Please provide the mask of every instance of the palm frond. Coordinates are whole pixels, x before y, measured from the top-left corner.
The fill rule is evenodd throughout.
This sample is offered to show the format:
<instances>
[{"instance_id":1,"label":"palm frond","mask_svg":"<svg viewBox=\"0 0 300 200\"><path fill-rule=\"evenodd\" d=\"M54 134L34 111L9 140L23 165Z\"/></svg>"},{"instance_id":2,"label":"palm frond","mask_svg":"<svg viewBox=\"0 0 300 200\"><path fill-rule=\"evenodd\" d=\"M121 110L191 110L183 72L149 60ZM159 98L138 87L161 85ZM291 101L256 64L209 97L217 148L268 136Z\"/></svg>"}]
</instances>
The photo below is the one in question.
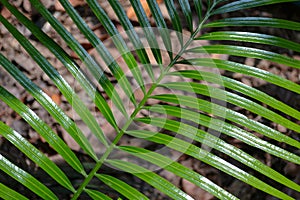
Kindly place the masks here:
<instances>
[{"instance_id":1,"label":"palm frond","mask_svg":"<svg viewBox=\"0 0 300 200\"><path fill-rule=\"evenodd\" d=\"M297 2L293 0L240 0L234 1L166 0L163 4L170 18L166 19L159 1L154 0L140 1L130 0L130 4L135 14L141 29L135 27L120 1L110 0L107 3L116 16L118 27L104 8L95 0L87 0L87 6L111 38L111 42L123 62L118 62L110 47L96 35L76 9L66 0L59 1L78 29L96 51L103 62L98 63L53 14L38 0L30 0L33 7L50 25L74 53L78 56L79 60L72 59L70 55L19 10L5 0L0 1L29 32L59 60L70 73L100 113L102 118L114 129L112 141L107 138L107 130L100 125L87 106L63 76L31 42L4 17L0 14L1 23L48 76L89 130L103 146L103 151L99 153L94 145L71 117L31 80L9 59L0 52L0 64L53 118L74 139L90 162L82 161L77 153L70 149L64 140L27 105L15 96L4 86L0 86L0 99L29 124L81 178L74 182L68 173L11 127L0 121L0 135L23 153L70 194L72 199L80 198L84 193L93 199L112 199L108 192L91 182L97 181L106 185L120 197L130 199L152 199L133 185L114 174L105 172L105 166L128 173L173 199L194 199L191 195L159 174L154 168L162 169L192 183L220 199L235 199L239 198L201 174L185 166L178 160L155 148L162 147L178 154L191 157L270 195L282 199L294 199L269 181L274 181L284 187L300 192L300 185L248 153L227 141L226 137L233 138L250 147L287 162L299 165L300 159L295 150L300 148L300 142L294 138L232 109L237 107L300 134L300 112L294 107L256 88L251 87L219 71L223 70L256 78L278 86L296 94L300 94L299 84L267 71L234 61L214 58L216 54L265 60L294 69L300 69L300 61L290 57L268 49L259 49L255 44L276 47L299 53L300 49L299 41L294 41L274 35L245 31L237 31L230 28L247 27L259 27L300 31L300 23L282 19L259 17L247 17L221 18L228 13L278 3ZM43 199L59 199L59 194L4 156L0 153L0 170L20 183ZM1 183L0 188L0 197L6 199L28 199L22 193ZM121 143L124 136L155 145L154 151L150 146L137 146ZM213 44L198 46L200 41L208 41ZM91 77L80 66L86 67ZM141 94L137 94L136 88L141 89ZM240 42L252 45L240 46ZM233 44L223 44L224 40ZM147 4L147 11L143 4Z\"/></svg>"}]
</instances>

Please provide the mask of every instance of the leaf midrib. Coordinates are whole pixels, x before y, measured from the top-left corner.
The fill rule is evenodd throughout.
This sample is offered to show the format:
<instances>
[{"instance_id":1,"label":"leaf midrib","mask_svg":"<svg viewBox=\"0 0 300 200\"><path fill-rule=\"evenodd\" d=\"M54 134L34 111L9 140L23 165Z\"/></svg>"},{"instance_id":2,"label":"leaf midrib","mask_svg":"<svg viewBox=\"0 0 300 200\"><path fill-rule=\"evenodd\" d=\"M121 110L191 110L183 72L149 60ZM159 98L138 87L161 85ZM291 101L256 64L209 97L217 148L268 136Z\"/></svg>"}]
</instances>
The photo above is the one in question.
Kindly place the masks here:
<instances>
[{"instance_id":1,"label":"leaf midrib","mask_svg":"<svg viewBox=\"0 0 300 200\"><path fill-rule=\"evenodd\" d=\"M157 78L143 98L130 116L128 120L117 134L113 141L109 146L102 156L96 163L94 167L86 177L85 179L76 191L73 196L71 200L74 200L78 198L90 181L95 175L96 173L101 167L104 162L113 150L117 144L124 134L126 130L134 120L134 119L138 113L144 106L147 100L148 100L152 93L167 74L172 67L181 57L190 44L191 44L197 35L200 31L204 24L211 15L212 14L210 14L216 4L213 4L207 12L205 16L194 32L191 35L187 42L183 46L179 52L169 64L162 72L158 78Z\"/></svg>"}]
</instances>

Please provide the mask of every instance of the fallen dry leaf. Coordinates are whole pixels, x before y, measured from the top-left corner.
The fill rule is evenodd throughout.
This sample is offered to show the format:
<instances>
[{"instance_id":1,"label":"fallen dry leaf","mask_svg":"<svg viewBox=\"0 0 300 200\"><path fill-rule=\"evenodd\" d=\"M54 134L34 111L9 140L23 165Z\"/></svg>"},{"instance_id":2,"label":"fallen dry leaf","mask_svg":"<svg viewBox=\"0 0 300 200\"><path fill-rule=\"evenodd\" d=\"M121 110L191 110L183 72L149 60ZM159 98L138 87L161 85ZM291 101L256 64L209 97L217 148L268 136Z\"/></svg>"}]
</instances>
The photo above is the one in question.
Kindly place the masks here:
<instances>
[{"instance_id":1,"label":"fallen dry leaf","mask_svg":"<svg viewBox=\"0 0 300 200\"><path fill-rule=\"evenodd\" d=\"M70 4L74 7L81 6L85 5L87 3L83 0L69 0ZM65 10L58 0L56 0L55 6L55 10L59 11L63 11L61 12L65 11Z\"/></svg>"},{"instance_id":2,"label":"fallen dry leaf","mask_svg":"<svg viewBox=\"0 0 300 200\"><path fill-rule=\"evenodd\" d=\"M132 6L127 10L127 15L130 20L134 21L138 21L137 17L134 10ZM145 12L147 17L149 18L151 16L151 12L146 0L141 0L140 2ZM162 0L157 0L157 3L160 4L164 1Z\"/></svg>"},{"instance_id":3,"label":"fallen dry leaf","mask_svg":"<svg viewBox=\"0 0 300 200\"><path fill-rule=\"evenodd\" d=\"M1 11L1 15L5 18L8 19L11 15L10 11L5 7L3 7Z\"/></svg>"},{"instance_id":4,"label":"fallen dry leaf","mask_svg":"<svg viewBox=\"0 0 300 200\"><path fill-rule=\"evenodd\" d=\"M52 100L58 105L62 104L61 103L61 95L59 94L53 94L51 97Z\"/></svg>"}]
</instances>

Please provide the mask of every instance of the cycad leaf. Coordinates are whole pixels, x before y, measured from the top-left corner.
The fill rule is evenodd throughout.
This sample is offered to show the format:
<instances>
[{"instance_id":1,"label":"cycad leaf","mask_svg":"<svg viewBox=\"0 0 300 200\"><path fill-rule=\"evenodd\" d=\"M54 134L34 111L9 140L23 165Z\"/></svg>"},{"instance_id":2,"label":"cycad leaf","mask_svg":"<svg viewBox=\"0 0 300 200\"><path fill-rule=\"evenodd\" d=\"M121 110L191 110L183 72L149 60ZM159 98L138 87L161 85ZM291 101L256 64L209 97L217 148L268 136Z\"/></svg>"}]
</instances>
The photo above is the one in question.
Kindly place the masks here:
<instances>
[{"instance_id":1,"label":"cycad leaf","mask_svg":"<svg viewBox=\"0 0 300 200\"><path fill-rule=\"evenodd\" d=\"M178 199L187 200L187 199L192 200L192 198L188 195L172 184L158 175L145 168L129 162L118 160L107 160L106 162L111 165L117 168L125 171L132 174L137 177L141 179L164 193L170 197L174 199Z\"/></svg>"},{"instance_id":2,"label":"cycad leaf","mask_svg":"<svg viewBox=\"0 0 300 200\"><path fill-rule=\"evenodd\" d=\"M38 150L30 143L26 140L18 133L0 121L0 134L3 136L27 156L39 166L61 185L73 192L75 191L75 190L72 185L68 178L52 161Z\"/></svg>"},{"instance_id":3,"label":"cycad leaf","mask_svg":"<svg viewBox=\"0 0 300 200\"><path fill-rule=\"evenodd\" d=\"M165 105L161 105L155 106L147 107L146 108L153 112L166 113L176 117L189 120L214 130L219 131L220 126L218 124L222 126L221 131L228 135L245 142L246 143L254 145L256 143L266 147L269 143L263 141L249 133L239 128L228 123L223 122L217 119L213 119L213 123L211 118L207 116L185 109L172 106ZM293 146L300 148L300 143L297 141L279 132L275 131L271 132L261 131L266 136L276 140L280 142L284 142Z\"/></svg>"},{"instance_id":4,"label":"cycad leaf","mask_svg":"<svg viewBox=\"0 0 300 200\"><path fill-rule=\"evenodd\" d=\"M97 122L89 110L83 103L75 93L70 86L47 60L46 58L42 56L40 52L19 32L5 19L1 15L0 17L1 21L10 31L20 43L27 51L37 63L51 79L65 96L74 109L82 119L102 143L107 145L107 142L103 133ZM33 28L31 29L40 35L40 36L45 37L35 25L30 21L23 16L20 12L15 9L10 5L8 7L19 19L23 21L25 25L27 24L29 28ZM75 78L79 78L79 76L83 74L76 68L76 73L74 74ZM85 83L84 84L89 86L86 87L91 87L91 85L86 77L82 79ZM95 93L95 88L93 88L92 96L94 97ZM58 47L54 45L48 48L50 49ZM46 37L48 40L54 42L50 38ZM103 99L101 103L106 103ZM60 57L64 54L60 54L59 57ZM62 59L65 61L65 58Z\"/></svg>"},{"instance_id":5,"label":"cycad leaf","mask_svg":"<svg viewBox=\"0 0 300 200\"><path fill-rule=\"evenodd\" d=\"M86 91L91 98L95 103L99 109L110 123L115 127L115 122L109 109L105 109L109 107L103 99L103 97L97 91L89 82L83 74L78 68L77 64L71 60L64 50L56 43L38 28L34 23L29 20L16 9L6 2L4 2L5 5L18 19L21 22L32 32L34 36L38 38L42 44L43 44L59 59L70 72ZM106 79L100 80L105 83ZM108 92L111 93L113 92Z\"/></svg>"},{"instance_id":6,"label":"cycad leaf","mask_svg":"<svg viewBox=\"0 0 300 200\"><path fill-rule=\"evenodd\" d=\"M153 17L154 18L158 28L158 30L161 36L165 46L165 49L168 51L170 59L172 60L172 44L170 38L170 33L163 16L156 1L148 0L147 1Z\"/></svg>"},{"instance_id":7,"label":"cycad leaf","mask_svg":"<svg viewBox=\"0 0 300 200\"><path fill-rule=\"evenodd\" d=\"M60 0L61 3L74 22L80 30L94 47L101 56L101 57L109 68L113 73L114 74L121 70L116 61L102 42L88 26L81 17L75 10L68 1L62 0ZM143 82L140 70L137 69L137 64L132 54L129 51L123 54L122 55L122 56L127 64L133 75L137 81L140 87L143 89ZM122 72L121 77L121 78L124 78L124 74ZM120 78L120 77L115 77L119 80ZM123 50L120 51L123 52Z\"/></svg>"},{"instance_id":8,"label":"cycad leaf","mask_svg":"<svg viewBox=\"0 0 300 200\"><path fill-rule=\"evenodd\" d=\"M135 120L142 122L168 130L172 131L185 136L186 137L198 141L218 150L221 151L223 147L220 147L220 145L228 145L227 149L228 148L232 150L233 146L226 143L222 140L215 136L204 131L187 124L178 122L173 120L158 118L139 118ZM300 157L281 148L266 142L262 140L257 137L250 135L244 134L242 135L246 138L242 138L239 134L232 132L226 131L229 135L233 134L233 137L237 138L250 144L253 146L270 153L276 156L297 164L300 164ZM212 127L217 126L222 127L222 123L216 123L219 121L211 122L216 124L211 124ZM239 151L239 148L234 150ZM244 132L238 132L241 134ZM246 164L248 163L243 163Z\"/></svg>"},{"instance_id":9,"label":"cycad leaf","mask_svg":"<svg viewBox=\"0 0 300 200\"><path fill-rule=\"evenodd\" d=\"M112 188L117 191L125 197L129 199L134 199L145 200L149 199L147 197L134 188L126 183L112 176L103 174L96 174L95 176L99 179L104 183Z\"/></svg>"},{"instance_id":10,"label":"cycad leaf","mask_svg":"<svg viewBox=\"0 0 300 200\"><path fill-rule=\"evenodd\" d=\"M192 83L184 82L168 82L170 83L161 84L161 86L171 89L186 91L193 93L200 94L213 98L221 100L246 109L267 119L271 120L276 123L280 124L286 127L300 132L300 126L297 124L266 108L246 98L239 96L239 95L216 88L202 84L196 83L190 82ZM299 143L296 147L300 148ZM293 147L296 144L294 143Z\"/></svg>"},{"instance_id":11,"label":"cycad leaf","mask_svg":"<svg viewBox=\"0 0 300 200\"><path fill-rule=\"evenodd\" d=\"M116 14L119 18L120 21L126 32L126 33L134 46L134 47L138 53L138 54L142 59L143 63L146 63L148 60L147 54L143 48L143 45L128 18L125 12L122 7L118 1L109 1ZM134 67L130 66L129 67L135 76L135 77L139 83L139 84L144 91L144 86L141 73L140 70L136 64ZM126 80L129 85L129 83L126 77L124 77L124 73L122 78L121 76L121 78ZM136 104L135 99L132 99L135 101L132 103ZM112 37L116 37L115 35Z\"/></svg>"},{"instance_id":12,"label":"cycad leaf","mask_svg":"<svg viewBox=\"0 0 300 200\"><path fill-rule=\"evenodd\" d=\"M151 25L143 8L140 2L138 1L131 0L131 5L134 10L137 17L141 26L142 27L149 44L150 44L152 52L158 64L162 64L162 57L160 52L158 43L156 39L156 37L152 29ZM130 38L137 52L140 57L145 57L142 62L144 64L149 61L149 60L145 51L143 45L140 40L135 31L123 9L118 8L117 11L115 8L115 11L121 21L122 24L124 28L128 31L128 35ZM112 1L111 6L112 4L112 7L116 7L117 6L113 6L117 1ZM121 12L118 11L121 10Z\"/></svg>"},{"instance_id":13,"label":"cycad leaf","mask_svg":"<svg viewBox=\"0 0 300 200\"><path fill-rule=\"evenodd\" d=\"M188 168L169 158L154 152L144 149L136 147L126 146L120 146L119 148L124 151L128 152L136 156L154 164L171 172L178 176L183 178L193 183L199 187L202 188L215 196L219 198L230 199L238 199L223 189L206 178Z\"/></svg>"},{"instance_id":14,"label":"cycad leaf","mask_svg":"<svg viewBox=\"0 0 300 200\"><path fill-rule=\"evenodd\" d=\"M26 197L22 195L10 188L1 183L0 184L0 198L3 198L5 200L28 200L28 198L26 198Z\"/></svg>"},{"instance_id":15,"label":"cycad leaf","mask_svg":"<svg viewBox=\"0 0 300 200\"><path fill-rule=\"evenodd\" d=\"M259 26L266 27L279 28L300 31L300 23L298 22L291 21L287 20L273 18L259 17L236 17L234 18L229 18L218 20L206 24L202 27L218 27L237 26Z\"/></svg>"},{"instance_id":16,"label":"cycad leaf","mask_svg":"<svg viewBox=\"0 0 300 200\"><path fill-rule=\"evenodd\" d=\"M189 31L192 32L193 32L193 27L192 16L193 18L191 8L189 4L188 0L179 0L179 3L183 12L184 15L189 28Z\"/></svg>"},{"instance_id":17,"label":"cycad leaf","mask_svg":"<svg viewBox=\"0 0 300 200\"><path fill-rule=\"evenodd\" d=\"M74 169L84 175L85 175L85 172L80 162L76 156L70 149L57 134L55 134L51 128L46 124L30 109L14 96L11 94L1 86L0 87L0 99L6 103L8 105L16 112L34 129L56 150Z\"/></svg>"},{"instance_id":18,"label":"cycad leaf","mask_svg":"<svg viewBox=\"0 0 300 200\"><path fill-rule=\"evenodd\" d=\"M2 155L0 153L0 169L13 178L25 186L39 196L44 199L54 200L58 199L54 193L32 176L12 163L8 160Z\"/></svg>"},{"instance_id":19,"label":"cycad leaf","mask_svg":"<svg viewBox=\"0 0 300 200\"><path fill-rule=\"evenodd\" d=\"M210 72L201 71L201 72L193 70L185 70L183 71L171 72L170 75L180 76L194 79L199 80L204 80L209 82L218 84L230 89L236 91L253 98L276 109L297 119L300 120L300 112L297 110L266 94L260 91L245 84L230 78L223 76L218 75Z\"/></svg>"},{"instance_id":20,"label":"cycad leaf","mask_svg":"<svg viewBox=\"0 0 300 200\"><path fill-rule=\"evenodd\" d=\"M143 8L140 2L139 1L131 0L130 1L132 6L135 11L135 13L144 32L149 44L150 44L152 52L158 64L162 64L162 57L156 37L154 32L152 29L151 25Z\"/></svg>"},{"instance_id":21,"label":"cycad leaf","mask_svg":"<svg viewBox=\"0 0 300 200\"><path fill-rule=\"evenodd\" d=\"M298 94L300 94L300 86L297 84L272 73L253 67L238 63L230 61L215 59L199 58L195 58L197 59L190 59L182 61L179 62L179 63L198 66L202 66L216 68L224 69L230 71L240 73L265 80L266 81L287 89L294 92Z\"/></svg>"},{"instance_id":22,"label":"cycad leaf","mask_svg":"<svg viewBox=\"0 0 300 200\"><path fill-rule=\"evenodd\" d=\"M212 13L215 14L220 14L228 12L231 12L244 9L256 7L266 5L278 3L287 2L294 2L298 0L238 0L240 1L235 1L225 5L217 9Z\"/></svg>"},{"instance_id":23,"label":"cycad leaf","mask_svg":"<svg viewBox=\"0 0 300 200\"><path fill-rule=\"evenodd\" d=\"M214 167L255 187L266 192L278 197L283 198L291 199L292 198L283 193L275 189L256 178L231 164L221 158L216 156L209 152L190 143L180 139L163 134L159 133L155 133L148 131L141 130L143 131L128 131L127 134L144 139L168 146L168 147L183 153L189 155L210 165ZM259 169L264 168L268 168L260 162L250 156L246 154L240 154L233 149L226 147L220 147L223 148L227 148L223 150L230 153L232 157L240 157L236 160L241 160L250 166ZM295 188L299 187L298 185L289 180L284 177L284 179L287 180L285 184L287 185L291 182L295 187ZM266 171L272 174L273 177L273 173L282 177L282 175L271 169Z\"/></svg>"},{"instance_id":24,"label":"cycad leaf","mask_svg":"<svg viewBox=\"0 0 300 200\"><path fill-rule=\"evenodd\" d=\"M61 108L56 105L50 97L45 94L42 90L23 74L16 66L11 63L0 53L0 63L18 82L37 100L51 115L72 137L79 145L79 146L93 158L96 159L97 157L88 141L82 132L70 118L63 112Z\"/></svg>"},{"instance_id":25,"label":"cycad leaf","mask_svg":"<svg viewBox=\"0 0 300 200\"><path fill-rule=\"evenodd\" d=\"M179 16L175 7L174 2L173 0L166 0L165 3L167 9L172 22L173 29L176 31L176 34L178 38L181 45L182 47L183 45L182 28L181 22Z\"/></svg>"},{"instance_id":26,"label":"cycad leaf","mask_svg":"<svg viewBox=\"0 0 300 200\"><path fill-rule=\"evenodd\" d=\"M97 200L112 200L111 198L104 194L96 190L89 189L85 189L85 191L92 199Z\"/></svg>"},{"instance_id":27,"label":"cycad leaf","mask_svg":"<svg viewBox=\"0 0 300 200\"><path fill-rule=\"evenodd\" d=\"M93 12L104 27L110 36L111 36L114 43L117 48L120 52L121 56L123 54L128 54L134 65L132 66L136 67L136 61L132 61L135 59L131 55L127 53L130 52L130 51L126 45L120 34L115 26L104 11L99 5L96 0L88 0L87 2L92 10ZM153 71L150 65L149 64L150 62L145 51L139 46L135 47L135 48L141 62L144 66L152 80L154 80L154 76ZM133 31L135 30L131 30L129 32Z\"/></svg>"},{"instance_id":28,"label":"cycad leaf","mask_svg":"<svg viewBox=\"0 0 300 200\"><path fill-rule=\"evenodd\" d=\"M244 57L249 57L254 58L263 59L282 64L296 68L300 68L300 60L298 60L272 52L255 48L241 46L225 45L209 45L211 46L206 46L198 47L191 49L188 50L188 52L201 53L210 53L223 54L239 56Z\"/></svg>"},{"instance_id":29,"label":"cycad leaf","mask_svg":"<svg viewBox=\"0 0 300 200\"><path fill-rule=\"evenodd\" d=\"M248 42L264 44L272 45L280 47L289 49L295 51L300 52L300 44L275 36L257 33L247 32L226 31L221 31L223 32L214 32L205 34L195 39L204 40L224 40L237 41Z\"/></svg>"},{"instance_id":30,"label":"cycad leaf","mask_svg":"<svg viewBox=\"0 0 300 200\"><path fill-rule=\"evenodd\" d=\"M198 16L198 20L201 21L203 17L202 16L202 0L193 0L196 12Z\"/></svg>"}]
</instances>

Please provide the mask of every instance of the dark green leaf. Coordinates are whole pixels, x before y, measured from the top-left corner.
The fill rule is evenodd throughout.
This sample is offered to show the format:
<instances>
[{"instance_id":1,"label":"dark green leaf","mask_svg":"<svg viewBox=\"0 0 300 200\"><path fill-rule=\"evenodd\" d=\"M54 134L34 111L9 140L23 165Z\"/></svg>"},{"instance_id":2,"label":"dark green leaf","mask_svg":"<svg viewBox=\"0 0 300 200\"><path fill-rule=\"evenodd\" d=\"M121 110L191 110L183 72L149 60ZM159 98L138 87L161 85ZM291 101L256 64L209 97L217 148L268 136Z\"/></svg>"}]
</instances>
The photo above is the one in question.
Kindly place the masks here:
<instances>
[{"instance_id":1,"label":"dark green leaf","mask_svg":"<svg viewBox=\"0 0 300 200\"><path fill-rule=\"evenodd\" d=\"M170 197L174 199L191 200L193 199L188 195L172 184L160 176L151 171L147 169L132 163L124 161L118 160L107 160L106 162L111 165L121 170L123 170L129 173L130 173L146 182Z\"/></svg>"},{"instance_id":2,"label":"dark green leaf","mask_svg":"<svg viewBox=\"0 0 300 200\"><path fill-rule=\"evenodd\" d=\"M180 5L184 15L189 28L189 31L192 32L193 32L193 24L192 17L193 19L191 8L189 4L189 1L187 0L179 0L179 3Z\"/></svg>"},{"instance_id":3,"label":"dark green leaf","mask_svg":"<svg viewBox=\"0 0 300 200\"><path fill-rule=\"evenodd\" d=\"M227 18L215 21L209 23L204 25L204 27L218 27L237 26L256 26L267 27L278 28L294 30L300 31L300 23L287 20L273 18L259 17L237 17L235 18Z\"/></svg>"},{"instance_id":4,"label":"dark green leaf","mask_svg":"<svg viewBox=\"0 0 300 200\"><path fill-rule=\"evenodd\" d=\"M263 59L282 64L296 68L300 68L300 60L298 60L279 54L268 51L255 48L247 47L243 46L223 45L211 45L209 46L204 46L198 47L191 49L188 50L188 52L201 53L209 53L224 54L237 56L244 57L249 57L254 58Z\"/></svg>"},{"instance_id":5,"label":"dark green leaf","mask_svg":"<svg viewBox=\"0 0 300 200\"><path fill-rule=\"evenodd\" d=\"M22 117L27 123L31 125L31 127L37 131L69 164L77 171L84 175L85 175L85 172L80 162L76 156L71 150L57 134L46 124L31 110L19 100L14 96L11 94L1 86L0 87L0 99L3 101Z\"/></svg>"},{"instance_id":6,"label":"dark green leaf","mask_svg":"<svg viewBox=\"0 0 300 200\"><path fill-rule=\"evenodd\" d=\"M41 88L40 88L24 75L16 66L11 63L0 53L0 64L30 93L57 121L72 137L79 145L83 150L89 154L92 158L96 159L97 157L88 141L82 132L70 118L64 113L62 109L55 104L52 99L43 92Z\"/></svg>"},{"instance_id":7,"label":"dark green leaf","mask_svg":"<svg viewBox=\"0 0 300 200\"><path fill-rule=\"evenodd\" d=\"M176 34L178 38L181 45L182 47L183 45L182 28L181 22L173 0L166 0L165 3L167 9L172 22L173 29L176 31Z\"/></svg>"},{"instance_id":8,"label":"dark green leaf","mask_svg":"<svg viewBox=\"0 0 300 200\"><path fill-rule=\"evenodd\" d=\"M221 199L221 198L226 199L238 199L223 189L218 186L208 179L204 177L190 169L167 157L151 151L144 149L135 147L125 146L121 146L120 149L124 151L128 152L140 158L152 163L173 173L178 176L183 178L187 180L217 197Z\"/></svg>"},{"instance_id":9,"label":"dark green leaf","mask_svg":"<svg viewBox=\"0 0 300 200\"><path fill-rule=\"evenodd\" d=\"M180 61L179 63L198 66L202 66L216 68L224 69L230 71L240 73L254 77L262 79L266 81L287 89L294 92L298 94L300 94L300 86L297 84L272 73L253 67L234 62L230 61L216 59L204 58L199 58L194 59L191 59L183 61Z\"/></svg>"},{"instance_id":10,"label":"dark green leaf","mask_svg":"<svg viewBox=\"0 0 300 200\"><path fill-rule=\"evenodd\" d=\"M39 196L44 199L54 200L58 199L54 193L32 176L12 163L8 160L2 155L0 153L0 169L13 178L25 186Z\"/></svg>"},{"instance_id":11,"label":"dark green leaf","mask_svg":"<svg viewBox=\"0 0 300 200\"><path fill-rule=\"evenodd\" d=\"M74 92L71 87L61 76L55 69L28 40L9 23L1 16L0 18L2 23L4 24L20 43L51 79L64 95L71 104L74 109L97 137L103 144L107 144L105 137L101 129L96 121L88 109ZM97 92L97 91L88 80L77 67L78 66L74 67L70 62L70 60L67 60L68 56L64 52L64 51L39 29L30 21L18 11L9 4L5 4L10 11L32 31L36 33L35 36L39 37L50 50L54 50L55 54L60 57L62 62L66 64L68 67L72 66L69 70L72 71L75 78L79 78L81 80L79 82L83 84L85 89L90 91L88 93L93 100ZM58 47L61 51L57 51ZM106 102L102 100L101 103Z\"/></svg>"},{"instance_id":12,"label":"dark green leaf","mask_svg":"<svg viewBox=\"0 0 300 200\"><path fill-rule=\"evenodd\" d=\"M5 200L27 200L29 199L24 196L6 186L1 183L0 184L0 198L3 198Z\"/></svg>"},{"instance_id":13,"label":"dark green leaf","mask_svg":"<svg viewBox=\"0 0 300 200\"><path fill-rule=\"evenodd\" d=\"M199 94L224 101L248 110L265 118L282 125L295 131L300 132L300 126L297 124L274 112L248 99L238 95L231 92L224 91L224 90L207 85L191 82L168 82L170 83L161 84L161 86L174 90L178 90L187 91L192 93ZM289 137L286 137L285 141L294 146L295 145L300 148L299 144L295 144L296 141L291 141ZM283 138L278 135L276 137L278 141L283 141ZM271 134L267 134L272 138L274 137Z\"/></svg>"},{"instance_id":14,"label":"dark green leaf","mask_svg":"<svg viewBox=\"0 0 300 200\"><path fill-rule=\"evenodd\" d=\"M278 195L278 197L290 199L290 197L275 189L256 178L224 160L203 149L196 146L191 143L168 135L141 130L137 131L129 131L126 133L136 137L141 138L161 144L163 144L169 147L185 154L189 155L210 165L216 168L253 186L257 188L273 195ZM218 146L221 145L220 150L227 153L236 159L243 162L249 166L256 168L256 166L259 171L262 168L269 168L252 157L246 154L237 148L229 148L227 145L223 146L219 143L214 143ZM282 177L289 181L285 184L291 183L297 187L299 187L298 185L287 179L275 171L270 168L267 171L272 174L273 173L277 174L277 176ZM206 138L203 135L202 138Z\"/></svg>"},{"instance_id":15,"label":"dark green leaf","mask_svg":"<svg viewBox=\"0 0 300 200\"><path fill-rule=\"evenodd\" d=\"M235 41L250 42L264 44L272 45L280 47L285 48L299 52L300 52L300 44L275 36L257 33L245 32L224 31L222 32L216 32L208 33L203 35L196 39L205 40L228 40Z\"/></svg>"},{"instance_id":16,"label":"dark green leaf","mask_svg":"<svg viewBox=\"0 0 300 200\"><path fill-rule=\"evenodd\" d=\"M170 33L163 16L159 7L156 1L151 0L147 0L147 2L151 11L153 17L156 23L160 34L164 43L166 50L167 51L168 51L170 59L172 60L172 44L170 38Z\"/></svg>"},{"instance_id":17,"label":"dark green leaf","mask_svg":"<svg viewBox=\"0 0 300 200\"><path fill-rule=\"evenodd\" d=\"M129 199L134 199L145 200L149 199L147 197L134 188L126 183L112 176L103 174L96 174L95 176L101 180L104 183L110 187L117 191L125 197Z\"/></svg>"},{"instance_id":18,"label":"dark green leaf","mask_svg":"<svg viewBox=\"0 0 300 200\"><path fill-rule=\"evenodd\" d=\"M215 14L220 14L228 12L236 11L249 8L262 6L272 4L286 2L294 2L298 0L239 0L227 4L219 8L212 13Z\"/></svg>"},{"instance_id":19,"label":"dark green leaf","mask_svg":"<svg viewBox=\"0 0 300 200\"><path fill-rule=\"evenodd\" d=\"M92 199L97 200L112 200L111 198L100 192L96 190L89 189L85 189L85 191Z\"/></svg>"},{"instance_id":20,"label":"dark green leaf","mask_svg":"<svg viewBox=\"0 0 300 200\"><path fill-rule=\"evenodd\" d=\"M48 158L38 150L18 133L0 121L0 135L4 136L10 142L21 151L28 157L33 161L47 173L55 180L60 184L71 191L74 192L75 190L72 185L67 176Z\"/></svg>"}]
</instances>

